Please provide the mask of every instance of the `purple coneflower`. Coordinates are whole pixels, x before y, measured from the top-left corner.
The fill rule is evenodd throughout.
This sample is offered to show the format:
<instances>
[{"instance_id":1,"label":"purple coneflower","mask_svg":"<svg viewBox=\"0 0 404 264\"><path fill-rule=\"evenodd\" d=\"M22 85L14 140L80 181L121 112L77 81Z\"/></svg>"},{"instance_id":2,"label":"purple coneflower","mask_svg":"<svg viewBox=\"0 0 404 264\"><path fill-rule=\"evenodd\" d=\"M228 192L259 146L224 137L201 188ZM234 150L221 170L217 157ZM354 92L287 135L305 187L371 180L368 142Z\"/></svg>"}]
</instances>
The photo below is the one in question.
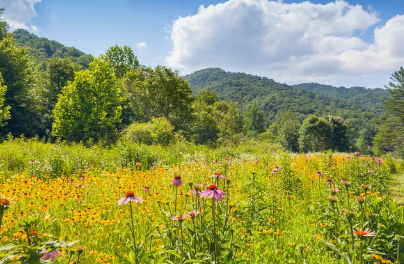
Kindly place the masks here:
<instances>
[{"instance_id":1,"label":"purple coneflower","mask_svg":"<svg viewBox=\"0 0 404 264\"><path fill-rule=\"evenodd\" d=\"M324 175L320 172L316 172L318 173L316 174L318 177L322 177Z\"/></svg>"},{"instance_id":2,"label":"purple coneflower","mask_svg":"<svg viewBox=\"0 0 404 264\"><path fill-rule=\"evenodd\" d=\"M140 198L135 196L133 191L128 191L127 193L126 191L125 197L121 198L118 202L118 205L125 204L129 203L127 202L135 201L137 203L141 203L144 201Z\"/></svg>"},{"instance_id":3,"label":"purple coneflower","mask_svg":"<svg viewBox=\"0 0 404 264\"><path fill-rule=\"evenodd\" d=\"M181 176L177 174L174 176L174 179L172 183L174 186L178 187L182 185Z\"/></svg>"},{"instance_id":4,"label":"purple coneflower","mask_svg":"<svg viewBox=\"0 0 404 264\"><path fill-rule=\"evenodd\" d=\"M177 216L169 218L174 221L179 221L181 222L188 218L188 215L179 215Z\"/></svg>"},{"instance_id":5,"label":"purple coneflower","mask_svg":"<svg viewBox=\"0 0 404 264\"><path fill-rule=\"evenodd\" d=\"M190 212L189 215L190 218L193 218L196 217L199 213L200 215L200 211L194 210Z\"/></svg>"},{"instance_id":6,"label":"purple coneflower","mask_svg":"<svg viewBox=\"0 0 404 264\"><path fill-rule=\"evenodd\" d=\"M327 179L326 182L326 184L331 185L333 185L333 181L331 179Z\"/></svg>"},{"instance_id":7,"label":"purple coneflower","mask_svg":"<svg viewBox=\"0 0 404 264\"><path fill-rule=\"evenodd\" d=\"M71 184L74 183L74 179L71 179L67 182Z\"/></svg>"},{"instance_id":8,"label":"purple coneflower","mask_svg":"<svg viewBox=\"0 0 404 264\"><path fill-rule=\"evenodd\" d=\"M219 190L217 186L215 185L210 185L207 190L203 191L200 193L201 197L205 198L209 197L213 200L214 199L217 201L221 201L226 194L223 191Z\"/></svg>"},{"instance_id":9,"label":"purple coneflower","mask_svg":"<svg viewBox=\"0 0 404 264\"><path fill-rule=\"evenodd\" d=\"M225 176L223 176L220 172L216 172L211 176L214 178L225 178Z\"/></svg>"},{"instance_id":10,"label":"purple coneflower","mask_svg":"<svg viewBox=\"0 0 404 264\"><path fill-rule=\"evenodd\" d=\"M144 186L145 189L144 190L145 192L149 192L150 190L150 186Z\"/></svg>"},{"instance_id":11,"label":"purple coneflower","mask_svg":"<svg viewBox=\"0 0 404 264\"><path fill-rule=\"evenodd\" d=\"M376 233L369 229L365 229L364 231L356 230L355 233L357 236L364 237L371 237L376 235Z\"/></svg>"},{"instance_id":12,"label":"purple coneflower","mask_svg":"<svg viewBox=\"0 0 404 264\"><path fill-rule=\"evenodd\" d=\"M56 260L58 255L61 252L58 250L49 252L49 253L46 253L47 252L46 248L45 250L44 248L40 253L44 255L40 258L43 260L48 260L53 259L51 260ZM45 254L44 253L45 253L47 254Z\"/></svg>"}]
</instances>

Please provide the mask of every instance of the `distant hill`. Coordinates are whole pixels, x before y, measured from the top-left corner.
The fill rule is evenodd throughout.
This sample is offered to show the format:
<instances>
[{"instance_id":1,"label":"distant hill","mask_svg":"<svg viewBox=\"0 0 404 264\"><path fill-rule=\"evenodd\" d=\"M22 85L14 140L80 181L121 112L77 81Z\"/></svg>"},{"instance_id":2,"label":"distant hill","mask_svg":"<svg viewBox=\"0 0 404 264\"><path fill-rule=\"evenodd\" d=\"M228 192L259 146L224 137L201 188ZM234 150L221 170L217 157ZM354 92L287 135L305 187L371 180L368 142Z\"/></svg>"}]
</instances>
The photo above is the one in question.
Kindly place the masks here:
<instances>
[{"instance_id":1,"label":"distant hill","mask_svg":"<svg viewBox=\"0 0 404 264\"><path fill-rule=\"evenodd\" d=\"M371 110L382 106L382 102L384 98L388 98L390 96L389 92L385 89L378 88L372 89L361 87L356 87L346 88L342 86L340 87L315 83L302 83L304 84L293 85L293 87L317 93L333 98L339 99L343 99L347 101L361 106L367 108Z\"/></svg>"},{"instance_id":2,"label":"distant hill","mask_svg":"<svg viewBox=\"0 0 404 264\"><path fill-rule=\"evenodd\" d=\"M221 100L234 102L238 102L242 109L247 110L250 106L254 104L261 108L265 113L269 123L273 122L279 112L287 110L294 112L302 119L309 114L324 115L338 115L352 122L364 121L369 120L381 111L378 107L383 99L388 96L388 91L381 89L368 89L359 87L355 87L350 89L342 87L337 88L331 86L316 84L304 84L291 86L279 83L267 78L243 73L239 73L227 72L219 68L209 68L197 71L183 77L188 81L195 94L205 90L214 91Z\"/></svg>"},{"instance_id":3,"label":"distant hill","mask_svg":"<svg viewBox=\"0 0 404 264\"><path fill-rule=\"evenodd\" d=\"M46 38L41 38L23 29L18 29L13 32L13 35L17 42L21 46L26 46L31 48L30 51L32 56L40 62L46 61L48 58L55 57L68 58L86 68L88 68L89 63L93 60L92 56L81 51L73 47L66 47L60 43Z\"/></svg>"}]
</instances>

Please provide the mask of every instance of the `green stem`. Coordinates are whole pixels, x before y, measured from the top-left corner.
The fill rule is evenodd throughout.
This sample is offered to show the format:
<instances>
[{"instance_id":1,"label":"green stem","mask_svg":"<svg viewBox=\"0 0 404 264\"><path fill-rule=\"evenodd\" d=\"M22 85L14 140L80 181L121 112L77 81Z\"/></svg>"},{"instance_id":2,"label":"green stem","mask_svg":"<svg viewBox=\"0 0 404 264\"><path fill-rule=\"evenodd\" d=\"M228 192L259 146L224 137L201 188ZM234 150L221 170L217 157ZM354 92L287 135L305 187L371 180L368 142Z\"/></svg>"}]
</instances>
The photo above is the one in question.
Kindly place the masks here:
<instances>
[{"instance_id":1,"label":"green stem","mask_svg":"<svg viewBox=\"0 0 404 264\"><path fill-rule=\"evenodd\" d=\"M348 218L350 230L352 243L352 251L354 251L354 245L355 241L353 231L352 220L350 217Z\"/></svg>"},{"instance_id":2,"label":"green stem","mask_svg":"<svg viewBox=\"0 0 404 264\"><path fill-rule=\"evenodd\" d=\"M213 237L214 245L213 243L214 249L214 262L215 264L217 263L216 260L216 235L215 218L215 200L216 199L212 198L212 211L213 227Z\"/></svg>"},{"instance_id":3,"label":"green stem","mask_svg":"<svg viewBox=\"0 0 404 264\"><path fill-rule=\"evenodd\" d=\"M175 198L175 208L174 212L176 215L177 209L177 199L178 187L176 187Z\"/></svg>"},{"instance_id":4,"label":"green stem","mask_svg":"<svg viewBox=\"0 0 404 264\"><path fill-rule=\"evenodd\" d=\"M181 236L181 263L185 263L183 262L184 260L184 238L182 226L182 221L179 221Z\"/></svg>"},{"instance_id":5,"label":"green stem","mask_svg":"<svg viewBox=\"0 0 404 264\"><path fill-rule=\"evenodd\" d=\"M0 234L1 232L2 222L4 210L3 208L0 208Z\"/></svg>"},{"instance_id":6,"label":"green stem","mask_svg":"<svg viewBox=\"0 0 404 264\"><path fill-rule=\"evenodd\" d=\"M132 205L132 201L129 202L130 206L130 210L131 222L131 230L133 241L133 248L135 256L135 263L137 264L138 262L137 253L136 244L136 240L134 230L133 212Z\"/></svg>"}]
</instances>

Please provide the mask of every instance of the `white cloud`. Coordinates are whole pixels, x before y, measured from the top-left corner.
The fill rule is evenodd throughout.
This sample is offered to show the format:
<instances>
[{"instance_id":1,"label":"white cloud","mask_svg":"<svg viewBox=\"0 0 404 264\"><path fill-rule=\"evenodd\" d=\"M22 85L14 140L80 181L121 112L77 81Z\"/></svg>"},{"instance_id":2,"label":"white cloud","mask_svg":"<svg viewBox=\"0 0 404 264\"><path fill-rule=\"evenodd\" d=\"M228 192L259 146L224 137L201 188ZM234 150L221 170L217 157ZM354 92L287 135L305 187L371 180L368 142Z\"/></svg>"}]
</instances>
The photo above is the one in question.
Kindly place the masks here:
<instances>
[{"instance_id":1,"label":"white cloud","mask_svg":"<svg viewBox=\"0 0 404 264\"><path fill-rule=\"evenodd\" d=\"M39 28L29 23L33 17L37 16L34 6L35 4L40 2L42 0L0 0L0 8L5 8L3 15L3 19L8 22L11 28L15 29L20 28L33 31L34 32L40 29Z\"/></svg>"},{"instance_id":2,"label":"white cloud","mask_svg":"<svg viewBox=\"0 0 404 264\"><path fill-rule=\"evenodd\" d=\"M136 45L138 49L142 49L147 48L147 43L143 42L140 42L136 44Z\"/></svg>"},{"instance_id":3,"label":"white cloud","mask_svg":"<svg viewBox=\"0 0 404 264\"><path fill-rule=\"evenodd\" d=\"M167 65L179 69L185 73L208 67L221 67L227 70L248 72L270 77L280 81L289 82L315 81L338 84L343 84L350 80L383 74L389 74L404 62L404 16L396 16L374 30L374 43L366 43L362 38L365 31L380 21L376 13L371 9L365 10L361 5L351 5L343 0L323 5L308 2L288 4L279 1L257 0L230 0L224 3L205 7L201 6L196 14L179 18L173 22L171 33L173 48L165 60Z\"/></svg>"}]
</instances>

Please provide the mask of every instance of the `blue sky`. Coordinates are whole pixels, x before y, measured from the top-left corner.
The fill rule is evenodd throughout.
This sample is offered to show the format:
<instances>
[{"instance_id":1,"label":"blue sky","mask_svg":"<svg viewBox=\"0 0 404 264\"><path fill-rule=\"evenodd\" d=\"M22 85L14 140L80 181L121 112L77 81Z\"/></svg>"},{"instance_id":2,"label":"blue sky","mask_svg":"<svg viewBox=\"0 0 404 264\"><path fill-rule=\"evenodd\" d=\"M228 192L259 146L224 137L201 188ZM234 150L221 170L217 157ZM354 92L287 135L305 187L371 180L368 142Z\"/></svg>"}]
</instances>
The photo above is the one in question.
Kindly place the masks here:
<instances>
[{"instance_id":1,"label":"blue sky","mask_svg":"<svg viewBox=\"0 0 404 264\"><path fill-rule=\"evenodd\" d=\"M266 76L282 82L293 83L312 81L337 85L379 87L386 83L391 73L400 65L404 66L404 48L398 47L404 39L391 36L397 33L404 20L404 0L357 0L342 2L315 0L298 5L292 4L304 2L291 0L277 1L275 5L268 0L237 0L223 1L201 0L99 0L86 1L76 0L0 0L0 6L6 6L4 17L12 27L23 27L40 36L55 40L67 46L73 46L87 53L97 56L105 52L108 47L116 44L131 46L142 64L153 66L163 64L179 70L183 74L207 67L220 67L232 71L239 71ZM376 28L382 28L379 39L388 39L388 44L376 44L374 37ZM306 21L306 25L297 30L292 29L301 25L300 21ZM203 10L199 10L200 5L213 7ZM332 28L322 28L327 23L332 24ZM320 35L315 31L320 24ZM373 65L366 65L368 61L373 61ZM318 13L318 16L312 17L312 13ZM353 15L345 15L352 10ZM398 15L400 19L391 19ZM359 11L356 5L362 6Z\"/></svg>"}]
</instances>

